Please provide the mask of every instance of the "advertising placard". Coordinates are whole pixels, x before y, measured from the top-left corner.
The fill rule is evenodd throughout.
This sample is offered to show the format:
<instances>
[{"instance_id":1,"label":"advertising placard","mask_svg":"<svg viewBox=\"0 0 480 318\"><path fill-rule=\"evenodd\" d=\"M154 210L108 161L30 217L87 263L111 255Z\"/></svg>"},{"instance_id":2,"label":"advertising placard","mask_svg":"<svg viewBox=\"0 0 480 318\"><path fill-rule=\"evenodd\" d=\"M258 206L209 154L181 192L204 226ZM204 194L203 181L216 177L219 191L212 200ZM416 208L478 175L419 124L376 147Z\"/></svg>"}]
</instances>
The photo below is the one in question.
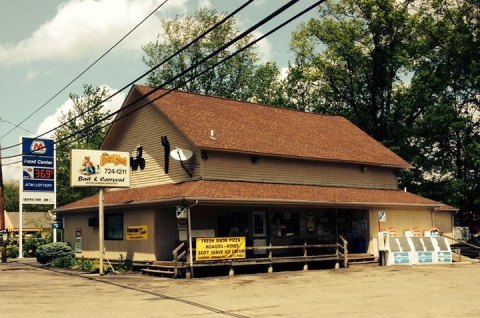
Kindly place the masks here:
<instances>
[{"instance_id":1,"label":"advertising placard","mask_svg":"<svg viewBox=\"0 0 480 318\"><path fill-rule=\"evenodd\" d=\"M237 259L246 257L245 249L246 243L245 237L215 237L211 238L196 238L196 261L216 260Z\"/></svg>"},{"instance_id":2,"label":"advertising placard","mask_svg":"<svg viewBox=\"0 0 480 318\"><path fill-rule=\"evenodd\" d=\"M121 188L130 186L130 158L128 152L123 152L104 150L88 150L72 149L71 153L70 182L72 187L116 187Z\"/></svg>"},{"instance_id":3,"label":"advertising placard","mask_svg":"<svg viewBox=\"0 0 480 318\"><path fill-rule=\"evenodd\" d=\"M126 231L126 239L129 240L147 240L148 238L148 226L146 225L141 225L139 226L127 226Z\"/></svg>"},{"instance_id":4,"label":"advertising placard","mask_svg":"<svg viewBox=\"0 0 480 318\"><path fill-rule=\"evenodd\" d=\"M20 198L22 204L49 204L54 205L56 201L56 189L55 185L56 181L55 172L55 157L54 140L48 139L22 137L22 179L20 183Z\"/></svg>"}]
</instances>

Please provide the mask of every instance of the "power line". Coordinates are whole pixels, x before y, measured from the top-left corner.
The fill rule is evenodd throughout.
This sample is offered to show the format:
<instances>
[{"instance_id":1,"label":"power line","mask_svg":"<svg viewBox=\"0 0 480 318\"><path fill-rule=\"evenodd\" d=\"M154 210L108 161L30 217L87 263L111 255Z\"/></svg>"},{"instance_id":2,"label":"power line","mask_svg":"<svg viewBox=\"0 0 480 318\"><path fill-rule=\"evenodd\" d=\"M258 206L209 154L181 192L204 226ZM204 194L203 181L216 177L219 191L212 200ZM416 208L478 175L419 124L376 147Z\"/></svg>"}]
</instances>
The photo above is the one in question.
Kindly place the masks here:
<instances>
[{"instance_id":1,"label":"power line","mask_svg":"<svg viewBox=\"0 0 480 318\"><path fill-rule=\"evenodd\" d=\"M234 15L242 10L247 6L251 4L255 0L248 0L242 5L223 18L193 40L177 51L152 68L135 79L114 93L101 100L98 104L91 107L80 113L68 121L53 128L35 137L38 138L50 133L66 125L70 122L101 106L104 103L128 88L136 82L165 64L179 54L184 51L207 35L209 33L224 23ZM22 144L19 143L6 147L0 149L4 150L19 146Z\"/></svg>"},{"instance_id":2,"label":"power line","mask_svg":"<svg viewBox=\"0 0 480 318\"><path fill-rule=\"evenodd\" d=\"M6 133L0 137L0 139L5 137L18 127L24 123L39 111L60 94L78 79L89 70L98 62L109 53L117 46L127 37L139 27L144 22L164 5L169 0L166 0L158 6L132 29L125 35L119 40L109 49L98 58L84 70L74 78L66 85L60 90L45 102L18 124L17 125L13 124L15 127L11 129ZM11 148L9 147L4 149Z\"/></svg>"},{"instance_id":3,"label":"power line","mask_svg":"<svg viewBox=\"0 0 480 318\"><path fill-rule=\"evenodd\" d=\"M281 13L300 0L291 0L291 1L274 12L227 43L198 62L194 64L179 74L153 89L149 92L141 97L120 109L102 118L96 122L61 139L54 142L55 145L75 137L78 133L86 131L90 129L114 115L124 111L128 108L134 105L187 73L193 69L219 53L250 33L257 28ZM246 45L240 49L185 81L179 84L172 89L159 96L152 100L149 100L143 105L123 116L116 118L113 122L118 121L130 115L140 109L165 96L173 92L178 88L211 70L217 66L243 51L252 46L264 38L270 35L320 4L327 0L319 0L313 4L266 33L262 36ZM11 158L20 156L19 154L14 156L4 157L6 158ZM102 129L108 125L104 125L96 129ZM8 165L20 162L19 161L6 164ZM78 137L71 142L78 140Z\"/></svg>"},{"instance_id":4,"label":"power line","mask_svg":"<svg viewBox=\"0 0 480 318\"><path fill-rule=\"evenodd\" d=\"M159 90L172 83L176 80L210 59L251 33L255 30L283 12L300 0L290 0L290 1L249 28L203 58L178 74L135 100L122 108L83 128L67 136L55 141L56 144L74 137L78 133L86 131L92 128L111 117L133 106ZM4 157L7 158L18 157L19 155ZM143 107L149 104L148 102L141 107ZM198 75L196 73L195 79ZM215 66L219 64L218 62Z\"/></svg>"}]
</instances>

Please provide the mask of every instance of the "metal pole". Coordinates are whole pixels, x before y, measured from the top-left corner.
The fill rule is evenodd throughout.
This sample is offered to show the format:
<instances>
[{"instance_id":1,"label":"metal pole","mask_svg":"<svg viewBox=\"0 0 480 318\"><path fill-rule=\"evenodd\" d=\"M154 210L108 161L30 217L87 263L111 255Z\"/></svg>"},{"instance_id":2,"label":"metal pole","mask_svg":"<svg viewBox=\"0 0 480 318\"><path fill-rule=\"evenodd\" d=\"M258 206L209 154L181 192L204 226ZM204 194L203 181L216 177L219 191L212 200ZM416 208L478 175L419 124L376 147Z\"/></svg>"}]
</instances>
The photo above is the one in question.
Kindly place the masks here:
<instances>
[{"instance_id":1,"label":"metal pole","mask_svg":"<svg viewBox=\"0 0 480 318\"><path fill-rule=\"evenodd\" d=\"M99 271L100 275L104 276L103 261L104 239L104 197L103 188L100 188L99 195Z\"/></svg>"},{"instance_id":2,"label":"metal pole","mask_svg":"<svg viewBox=\"0 0 480 318\"><path fill-rule=\"evenodd\" d=\"M1 151L0 152L0 230L5 230L5 217L4 198L3 177L1 159ZM3 244L1 252L1 260L2 264L7 262L6 251L6 247L8 239L7 237L7 240L3 242ZM1 145L0 144L0 148L1 150ZM2 234L0 233L0 235L4 235Z\"/></svg>"},{"instance_id":3,"label":"metal pole","mask_svg":"<svg viewBox=\"0 0 480 318\"><path fill-rule=\"evenodd\" d=\"M191 221L191 216L190 207L187 208L188 224L188 229L189 247L189 254L190 266L190 270L191 278L193 278L193 253L192 248L193 250L192 240Z\"/></svg>"},{"instance_id":4,"label":"metal pole","mask_svg":"<svg viewBox=\"0 0 480 318\"><path fill-rule=\"evenodd\" d=\"M23 258L23 207L22 198L20 198L19 206L19 254L18 258ZM20 190L20 197L21 197L22 190L21 192Z\"/></svg>"}]
</instances>

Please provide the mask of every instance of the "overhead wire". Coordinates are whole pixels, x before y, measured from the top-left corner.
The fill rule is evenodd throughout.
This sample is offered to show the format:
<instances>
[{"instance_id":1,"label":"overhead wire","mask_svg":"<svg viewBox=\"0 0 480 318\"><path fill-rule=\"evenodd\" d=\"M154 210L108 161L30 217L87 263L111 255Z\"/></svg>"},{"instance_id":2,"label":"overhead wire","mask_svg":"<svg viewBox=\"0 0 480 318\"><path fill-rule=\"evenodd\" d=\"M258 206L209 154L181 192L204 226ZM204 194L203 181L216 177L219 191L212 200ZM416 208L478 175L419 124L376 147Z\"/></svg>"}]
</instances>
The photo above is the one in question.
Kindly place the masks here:
<instances>
[{"instance_id":1,"label":"overhead wire","mask_svg":"<svg viewBox=\"0 0 480 318\"><path fill-rule=\"evenodd\" d=\"M153 89L149 92L141 97L118 110L102 118L96 122L61 139L54 142L54 144L58 144L64 141L72 138L79 133L89 130L112 116L124 111L128 108L133 106L143 99L153 94L187 73L196 67L222 51L250 33L254 30L299 1L300 0L293 0L288 3L277 10L227 43L198 62L194 64L179 74ZM170 90L152 100L148 100L145 104L126 114L118 117L113 121L104 126L98 127L96 129L101 129L132 114L142 108L167 95L173 92L180 87L204 74L255 44L266 37L277 31L286 25L327 0L320 0L288 19L260 37L249 43L235 52L210 66L194 76L179 84ZM6 158L11 158L21 156L16 154L15 156L3 157ZM72 140L75 141L80 138Z\"/></svg>"},{"instance_id":2,"label":"overhead wire","mask_svg":"<svg viewBox=\"0 0 480 318\"><path fill-rule=\"evenodd\" d=\"M117 46L127 37L133 32L151 16L170 0L165 0L159 5L149 14L143 19L133 28L105 52L92 63L84 70L75 77L67 84L50 98L40 106L23 120L14 127L1 136L0 135L0 139L4 138L12 132L16 128L24 123L44 107L63 92L95 65L103 58L109 53ZM2 148L4 150L12 147ZM13 146L18 146L17 144Z\"/></svg>"},{"instance_id":3,"label":"overhead wire","mask_svg":"<svg viewBox=\"0 0 480 318\"><path fill-rule=\"evenodd\" d=\"M91 111L102 106L102 104L106 102L128 88L136 82L141 79L153 72L184 51L199 41L212 31L223 24L233 16L242 10L253 2L255 0L249 0L214 24L209 28L194 39L162 61L146 72L134 79L114 93L106 97L95 105L78 114L67 121L41 134L34 137L35 138L39 138L48 134L66 125L72 121L77 119L81 117ZM22 144L18 143L10 146L4 147L0 149L0 150L4 150L19 146Z\"/></svg>"},{"instance_id":4,"label":"overhead wire","mask_svg":"<svg viewBox=\"0 0 480 318\"><path fill-rule=\"evenodd\" d=\"M261 20L229 41L204 57L181 72L145 94L114 112L105 116L93 123L54 142L55 145L73 137L77 134L88 130L94 127L100 123L117 114L124 111L129 108L134 106L139 102L145 99L159 90L172 83L181 77L226 49L251 33L255 30L283 12L289 8L300 0L290 0L290 1ZM15 157L20 155L5 157L8 158Z\"/></svg>"}]
</instances>

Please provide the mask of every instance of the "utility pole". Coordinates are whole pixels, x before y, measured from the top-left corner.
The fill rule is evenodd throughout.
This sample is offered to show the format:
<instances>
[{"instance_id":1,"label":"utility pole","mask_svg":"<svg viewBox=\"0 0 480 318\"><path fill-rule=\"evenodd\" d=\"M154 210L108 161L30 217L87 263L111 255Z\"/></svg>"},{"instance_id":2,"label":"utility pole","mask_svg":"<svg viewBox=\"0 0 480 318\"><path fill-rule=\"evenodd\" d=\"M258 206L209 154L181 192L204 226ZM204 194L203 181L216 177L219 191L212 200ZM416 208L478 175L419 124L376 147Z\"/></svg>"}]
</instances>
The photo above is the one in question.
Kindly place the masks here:
<instances>
[{"instance_id":1,"label":"utility pole","mask_svg":"<svg viewBox=\"0 0 480 318\"><path fill-rule=\"evenodd\" d=\"M5 229L5 219L4 196L3 175L2 169L1 154L1 150L0 151L0 231L2 234ZM7 262L6 247L7 241L3 242L2 241L1 252L1 260L2 264ZM1 149L1 145L0 144L0 149Z\"/></svg>"}]
</instances>

